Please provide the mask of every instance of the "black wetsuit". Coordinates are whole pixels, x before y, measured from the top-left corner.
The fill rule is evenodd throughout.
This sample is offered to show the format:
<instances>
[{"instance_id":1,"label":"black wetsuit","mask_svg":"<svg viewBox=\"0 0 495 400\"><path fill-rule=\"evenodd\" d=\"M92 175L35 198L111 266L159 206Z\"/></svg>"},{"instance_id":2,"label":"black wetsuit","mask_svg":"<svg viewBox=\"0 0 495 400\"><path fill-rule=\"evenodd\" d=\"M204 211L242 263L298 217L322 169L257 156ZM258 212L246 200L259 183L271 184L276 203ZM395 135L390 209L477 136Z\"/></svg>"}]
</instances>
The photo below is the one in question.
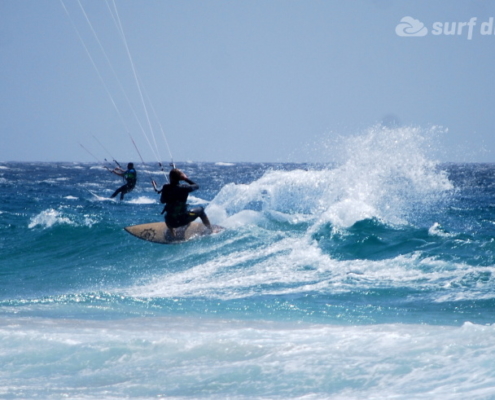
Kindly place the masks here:
<instances>
[{"instance_id":1,"label":"black wetsuit","mask_svg":"<svg viewBox=\"0 0 495 400\"><path fill-rule=\"evenodd\" d=\"M128 193L133 190L136 184L137 178L137 174L134 168L133 168L126 170L123 175L124 179L126 180L126 184L125 184L116 190L111 196L111 198L112 198L116 197L120 192L120 200L123 200L126 193Z\"/></svg>"},{"instance_id":2,"label":"black wetsuit","mask_svg":"<svg viewBox=\"0 0 495 400\"><path fill-rule=\"evenodd\" d=\"M205 215L203 207L199 206L189 209L187 203L188 194L198 189L200 187L189 179L190 185L176 184L168 184L164 185L161 191L161 202L166 204L162 212L166 212L165 219L166 224L171 228L177 228L188 224L197 218Z\"/></svg>"}]
</instances>

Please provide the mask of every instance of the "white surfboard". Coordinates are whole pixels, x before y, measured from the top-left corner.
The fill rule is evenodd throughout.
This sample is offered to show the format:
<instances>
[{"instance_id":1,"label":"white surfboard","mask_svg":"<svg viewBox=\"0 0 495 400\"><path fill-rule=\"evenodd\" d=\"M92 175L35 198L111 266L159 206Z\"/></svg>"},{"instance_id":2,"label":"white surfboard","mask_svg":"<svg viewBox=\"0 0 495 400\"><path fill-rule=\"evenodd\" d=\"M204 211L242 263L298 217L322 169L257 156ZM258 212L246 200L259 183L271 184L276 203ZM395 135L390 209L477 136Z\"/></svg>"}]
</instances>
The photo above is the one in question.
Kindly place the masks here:
<instances>
[{"instance_id":1,"label":"white surfboard","mask_svg":"<svg viewBox=\"0 0 495 400\"><path fill-rule=\"evenodd\" d=\"M217 233L225 228L217 225L212 225L213 232L208 229L201 223L197 222L193 222L186 226L175 229L176 235L175 237L172 236L164 222L155 222L153 223L149 223L125 227L124 229L131 234L141 239L155 243L165 244L178 243L190 240L195 237L208 235L213 233Z\"/></svg>"}]
</instances>

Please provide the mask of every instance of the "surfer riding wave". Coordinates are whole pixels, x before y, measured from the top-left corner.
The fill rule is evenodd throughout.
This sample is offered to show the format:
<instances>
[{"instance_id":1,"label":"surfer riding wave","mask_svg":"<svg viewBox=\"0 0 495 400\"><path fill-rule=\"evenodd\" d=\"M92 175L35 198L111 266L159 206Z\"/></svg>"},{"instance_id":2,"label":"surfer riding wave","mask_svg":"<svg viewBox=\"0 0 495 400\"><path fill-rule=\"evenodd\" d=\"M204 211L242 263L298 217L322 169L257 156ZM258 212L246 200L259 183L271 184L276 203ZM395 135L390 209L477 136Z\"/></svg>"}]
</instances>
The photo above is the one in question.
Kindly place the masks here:
<instances>
[{"instance_id":1,"label":"surfer riding wave","mask_svg":"<svg viewBox=\"0 0 495 400\"><path fill-rule=\"evenodd\" d=\"M213 231L212 227L203 207L199 206L190 208L187 202L188 194L200 188L199 186L187 177L183 171L173 168L169 174L170 183L163 185L162 189L158 190L154 181L152 181L155 191L160 194L160 201L165 204L162 214L166 212L165 217L165 222L172 236L175 237L175 229L189 224L199 217L207 228L211 231ZM187 184L179 184L182 180Z\"/></svg>"},{"instance_id":2,"label":"surfer riding wave","mask_svg":"<svg viewBox=\"0 0 495 400\"><path fill-rule=\"evenodd\" d=\"M135 169L133 163L128 163L127 170L124 171L122 168L118 167L111 171L115 174L122 177L126 180L126 183L115 191L111 196L111 198L116 197L120 192L120 200L123 200L125 194L133 190L136 184L137 180L137 174Z\"/></svg>"}]
</instances>

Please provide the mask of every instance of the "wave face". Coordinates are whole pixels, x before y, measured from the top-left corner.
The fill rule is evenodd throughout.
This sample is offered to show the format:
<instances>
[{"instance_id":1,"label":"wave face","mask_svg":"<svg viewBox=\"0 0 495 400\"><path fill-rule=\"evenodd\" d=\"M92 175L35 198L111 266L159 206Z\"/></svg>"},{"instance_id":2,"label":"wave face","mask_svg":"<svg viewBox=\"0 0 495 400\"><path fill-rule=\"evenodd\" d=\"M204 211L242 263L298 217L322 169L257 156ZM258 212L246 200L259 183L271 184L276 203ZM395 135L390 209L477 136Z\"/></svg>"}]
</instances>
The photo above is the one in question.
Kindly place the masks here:
<instances>
[{"instance_id":1,"label":"wave face","mask_svg":"<svg viewBox=\"0 0 495 400\"><path fill-rule=\"evenodd\" d=\"M430 133L411 127L395 128L373 127L363 134L343 141L338 151L342 160L335 164L188 163L180 166L201 188L190 197L190 204L203 204L212 222L226 227L221 233L176 245L157 245L139 240L123 231L125 226L162 220L161 207L148 179L165 180L154 165L140 165L138 187L121 202L108 197L122 182L97 165L74 163L1 163L0 168L0 345L0 397L11 398L182 398L406 398L495 398L493 327L495 230L495 166L491 164L437 164L430 155Z\"/></svg>"}]
</instances>

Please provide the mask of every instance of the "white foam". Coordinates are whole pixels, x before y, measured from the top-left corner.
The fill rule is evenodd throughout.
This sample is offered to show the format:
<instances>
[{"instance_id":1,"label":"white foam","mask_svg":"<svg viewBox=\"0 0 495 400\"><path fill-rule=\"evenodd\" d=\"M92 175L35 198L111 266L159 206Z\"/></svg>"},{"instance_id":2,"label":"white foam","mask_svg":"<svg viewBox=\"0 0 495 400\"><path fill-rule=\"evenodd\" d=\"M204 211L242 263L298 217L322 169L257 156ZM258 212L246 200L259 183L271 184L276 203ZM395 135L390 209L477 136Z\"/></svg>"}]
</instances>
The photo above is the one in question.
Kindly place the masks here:
<instances>
[{"instance_id":1,"label":"white foam","mask_svg":"<svg viewBox=\"0 0 495 400\"><path fill-rule=\"evenodd\" d=\"M60 167L64 169L77 170L84 170L88 168L85 166L74 164L76 165L68 166L62 166Z\"/></svg>"},{"instance_id":2,"label":"white foam","mask_svg":"<svg viewBox=\"0 0 495 400\"><path fill-rule=\"evenodd\" d=\"M367 132L344 141L342 152L346 154L344 162L336 168L319 171L294 170L290 171L269 171L257 180L249 184L227 184L209 204L214 210L222 207L228 216L247 209L266 212L275 212L287 214L306 214L315 217L314 229L323 224L330 223L335 226L348 227L363 219L376 218L390 224L405 224L418 203L424 208L440 199L453 188L444 171L439 170L436 163L428 158L428 143L425 137L430 132L412 127L403 127L394 129L382 127L372 127Z\"/></svg>"},{"instance_id":3,"label":"white foam","mask_svg":"<svg viewBox=\"0 0 495 400\"><path fill-rule=\"evenodd\" d=\"M221 246L230 247L229 241L220 241L215 248L208 247L211 258L186 258L180 271L173 270L150 277L150 281L138 283L124 291L129 295L140 298L154 297L165 298L203 296L209 298L230 299L262 295L283 295L316 291L321 294L334 294L371 290L383 287L426 292L432 301L442 302L472 298L495 298L492 276L495 276L495 267L478 267L459 262L443 261L433 257L427 258L418 252L380 260L357 259L337 260L325 252L308 235L262 229L263 223L258 221L262 214L251 211L245 211L225 220L223 225L237 232L230 242L258 236L259 240L257 247L249 246L246 250L225 252ZM469 290L458 290L464 286ZM457 288L453 294L451 288Z\"/></svg>"},{"instance_id":4,"label":"white foam","mask_svg":"<svg viewBox=\"0 0 495 400\"><path fill-rule=\"evenodd\" d=\"M310 171L296 170L292 171L270 171L266 173L259 179L249 184L226 184L209 204L224 208L229 215L251 207L255 207L264 211L277 211L287 213L311 213L318 209L321 204L321 199L325 192L326 183L325 178L329 171Z\"/></svg>"},{"instance_id":5,"label":"white foam","mask_svg":"<svg viewBox=\"0 0 495 400\"><path fill-rule=\"evenodd\" d=\"M65 214L64 212L50 208L41 212L37 215L31 218L28 228L32 229L39 226L45 229L53 227L55 225L87 226L90 227L97 222L95 218L89 215L78 216ZM77 222L78 220L82 220L82 222Z\"/></svg>"},{"instance_id":6,"label":"white foam","mask_svg":"<svg viewBox=\"0 0 495 400\"><path fill-rule=\"evenodd\" d=\"M37 215L31 218L31 220L28 226L30 229L39 226L46 228L49 228L56 224L60 224L75 225L73 221L72 221L67 217L63 216L60 212L54 209L48 209L43 211Z\"/></svg>"},{"instance_id":7,"label":"white foam","mask_svg":"<svg viewBox=\"0 0 495 400\"><path fill-rule=\"evenodd\" d=\"M444 231L444 230L440 224L439 223L435 223L428 229L428 233L430 236L449 237L453 237L454 235Z\"/></svg>"},{"instance_id":8,"label":"white foam","mask_svg":"<svg viewBox=\"0 0 495 400\"><path fill-rule=\"evenodd\" d=\"M209 204L206 210L208 217L212 223L219 224L223 226L228 217L228 215L224 207L218 206L213 204Z\"/></svg>"},{"instance_id":9,"label":"white foam","mask_svg":"<svg viewBox=\"0 0 495 400\"><path fill-rule=\"evenodd\" d=\"M127 202L131 204L153 204L157 203L156 199L145 196L140 196L136 198L132 198L125 202Z\"/></svg>"},{"instance_id":10,"label":"white foam","mask_svg":"<svg viewBox=\"0 0 495 400\"><path fill-rule=\"evenodd\" d=\"M404 223L412 206L417 203L427 204L438 199L446 192L453 188L444 171L438 171L437 163L427 158L428 144L425 135L429 133L414 127L404 127L392 129L381 127L373 127L363 134L350 138L345 144L346 160L342 165L335 169L332 185L337 188L333 191L335 200L330 203L322 222L328 221L338 225L349 226L361 219L373 217L392 223Z\"/></svg>"},{"instance_id":11,"label":"white foam","mask_svg":"<svg viewBox=\"0 0 495 400\"><path fill-rule=\"evenodd\" d=\"M183 396L197 398L378 399L388 398L411 399L426 399L493 398L495 394L495 377L493 371L495 327L466 323L461 326L439 326L390 324L355 326L341 326L198 318L143 318L103 321L81 320L19 319L3 318L0 322L0 351L4 359L11 361L2 366L0 395L28 398L60 398L61 389L67 398L129 398L137 395L147 398Z\"/></svg>"},{"instance_id":12,"label":"white foam","mask_svg":"<svg viewBox=\"0 0 495 400\"><path fill-rule=\"evenodd\" d=\"M224 219L218 222L220 224L226 228L231 229L235 229L240 227L244 227L250 225L261 225L267 219L260 213L255 211L249 210L244 210L230 217Z\"/></svg>"},{"instance_id":13,"label":"white foam","mask_svg":"<svg viewBox=\"0 0 495 400\"><path fill-rule=\"evenodd\" d=\"M195 205L199 205L207 203L207 201L201 198L197 197L193 195L189 195L188 200L188 204Z\"/></svg>"},{"instance_id":14,"label":"white foam","mask_svg":"<svg viewBox=\"0 0 495 400\"><path fill-rule=\"evenodd\" d=\"M369 219L379 216L379 212L372 206L361 200L347 198L333 204L322 214L320 222L329 221L335 226L340 227L349 227L358 221Z\"/></svg>"}]
</instances>

